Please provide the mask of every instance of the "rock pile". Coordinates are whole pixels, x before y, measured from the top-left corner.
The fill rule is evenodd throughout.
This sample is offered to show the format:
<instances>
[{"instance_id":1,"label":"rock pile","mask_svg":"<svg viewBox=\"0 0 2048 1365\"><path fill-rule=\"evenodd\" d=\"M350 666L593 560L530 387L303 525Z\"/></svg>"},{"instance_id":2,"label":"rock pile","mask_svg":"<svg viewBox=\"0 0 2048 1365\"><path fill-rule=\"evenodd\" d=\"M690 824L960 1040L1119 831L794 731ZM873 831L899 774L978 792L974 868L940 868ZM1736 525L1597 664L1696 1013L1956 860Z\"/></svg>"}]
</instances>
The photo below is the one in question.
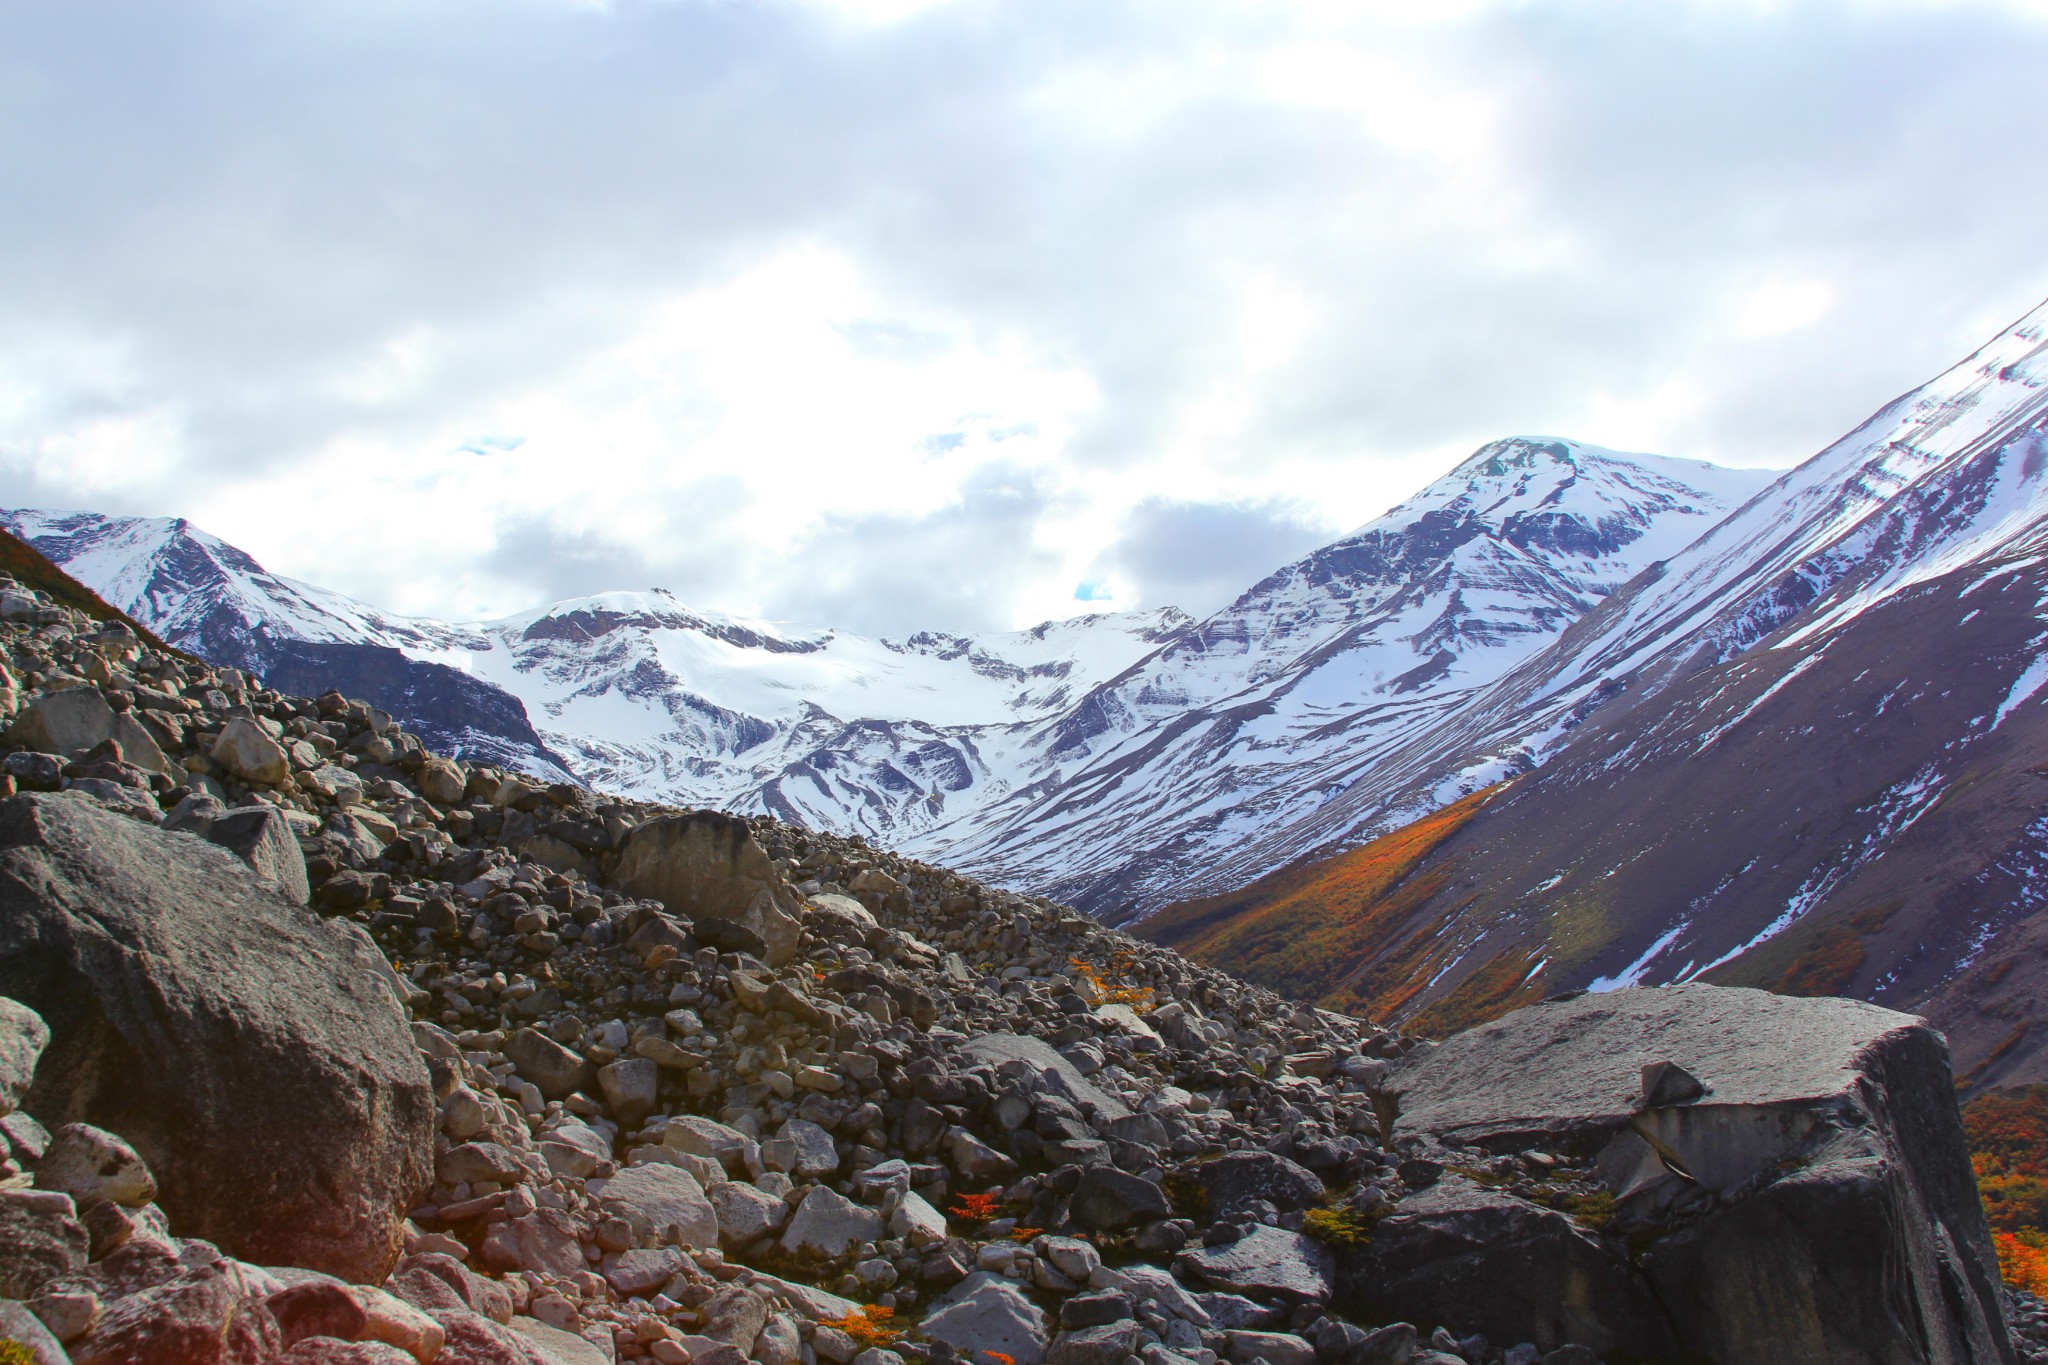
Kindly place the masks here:
<instances>
[{"instance_id":1,"label":"rock pile","mask_svg":"<svg viewBox=\"0 0 2048 1365\"><path fill-rule=\"evenodd\" d=\"M1496 1287L1467 1280L1468 1298L1363 1299L1358 1269L1457 1185L1446 1133L1404 1130L1399 1086L1431 1053L1363 1021L1306 1008L1105 929L1070 910L835 837L770 821L655 808L432 753L379 711L335 694L305 700L159 650L0 583L0 708L11 713L0 800L0 996L0 1106L25 1105L0 1120L0 1300L0 1331L53 1361L160 1361L736 1365L1040 1364L1561 1365L1644 1348L1626 1317L1487 1310ZM1586 1217L1549 1210L1600 1256L1626 1255ZM1558 1157L1590 1199L1606 1176ZM1996 1305L1978 1316L2003 1349Z\"/></svg>"}]
</instances>

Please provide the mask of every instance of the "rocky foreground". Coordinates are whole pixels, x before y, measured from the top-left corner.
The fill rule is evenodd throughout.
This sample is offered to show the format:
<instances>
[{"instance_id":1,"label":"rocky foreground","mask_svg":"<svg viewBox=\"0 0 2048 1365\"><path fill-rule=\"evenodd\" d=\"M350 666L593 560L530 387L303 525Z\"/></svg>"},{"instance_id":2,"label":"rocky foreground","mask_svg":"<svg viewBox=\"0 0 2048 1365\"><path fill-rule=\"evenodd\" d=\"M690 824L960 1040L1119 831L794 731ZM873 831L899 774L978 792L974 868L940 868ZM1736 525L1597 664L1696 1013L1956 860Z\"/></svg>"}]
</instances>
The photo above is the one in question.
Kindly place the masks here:
<instances>
[{"instance_id":1,"label":"rocky foreground","mask_svg":"<svg viewBox=\"0 0 2048 1365\"><path fill-rule=\"evenodd\" d=\"M284 697L0 582L1 707L10 717L0 790L0 1362L579 1365L644 1358L670 1365L897 1365L906 1360L995 1364L1572 1365L1606 1359L2007 1362L2016 1359L1940 1040L1919 1021L1868 1006L1693 987L1547 1002L1436 1047L1274 996L1074 914L847 840L770 822L645 806L437 756L362 702Z\"/></svg>"}]
</instances>

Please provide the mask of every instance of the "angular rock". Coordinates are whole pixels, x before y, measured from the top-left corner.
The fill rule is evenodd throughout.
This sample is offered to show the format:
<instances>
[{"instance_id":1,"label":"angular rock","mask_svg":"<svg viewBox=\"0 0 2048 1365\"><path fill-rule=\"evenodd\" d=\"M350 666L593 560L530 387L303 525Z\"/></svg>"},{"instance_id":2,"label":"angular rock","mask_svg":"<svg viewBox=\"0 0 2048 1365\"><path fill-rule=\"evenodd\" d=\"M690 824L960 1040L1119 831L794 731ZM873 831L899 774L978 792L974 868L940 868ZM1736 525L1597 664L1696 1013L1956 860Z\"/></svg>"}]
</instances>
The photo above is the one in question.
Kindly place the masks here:
<instances>
[{"instance_id":1,"label":"angular rock","mask_svg":"<svg viewBox=\"0 0 2048 1365\"><path fill-rule=\"evenodd\" d=\"M1597 1153L1596 1174L1618 1201L1608 1233L1626 1233L1639 1252L1636 1267L1665 1309L1677 1342L1709 1359L2003 1359L2005 1337L1996 1262L1975 1189L1943 1041L1920 1020L1860 1002L1695 985L1589 995L1530 1006L1405 1060L1388 1078L1402 1105L1396 1131L1496 1152L1576 1150ZM1592 1307L1570 1325L1558 1324L1535 1304L1510 1298L1486 1332L1493 1340L1582 1343L1596 1351L1653 1355L1667 1349L1608 1295L1617 1317ZM1519 1266L1578 1258L1571 1224L1517 1210L1518 1236L1470 1251L1429 1292L1498 1287ZM1702 1095L1660 1073L1658 1094L1681 1102L1644 1107L1645 1066L1668 1062L1702 1084ZM1470 1227L1475 1213L1447 1211L1453 1228ZM1421 1321L1389 1294L1381 1302Z\"/></svg>"},{"instance_id":2,"label":"angular rock","mask_svg":"<svg viewBox=\"0 0 2048 1365\"><path fill-rule=\"evenodd\" d=\"M1248 1201L1267 1200L1283 1211L1313 1207L1327 1195L1321 1180L1306 1168L1284 1157L1266 1151L1238 1151L1193 1166L1192 1176L1205 1193L1207 1211L1212 1217L1227 1218L1237 1214Z\"/></svg>"},{"instance_id":3,"label":"angular rock","mask_svg":"<svg viewBox=\"0 0 2048 1365\"><path fill-rule=\"evenodd\" d=\"M89 1247L88 1232L78 1220L70 1197L57 1192L8 1190L0 1192L0 1299L31 1300L53 1282L76 1273L85 1266Z\"/></svg>"},{"instance_id":4,"label":"angular rock","mask_svg":"<svg viewBox=\"0 0 2048 1365\"><path fill-rule=\"evenodd\" d=\"M1328 1248L1300 1234L1258 1224L1248 1234L1233 1242L1182 1253L1175 1263L1179 1272L1216 1288L1245 1294L1254 1298L1321 1305L1330 1301L1335 1288L1335 1262Z\"/></svg>"},{"instance_id":5,"label":"angular rock","mask_svg":"<svg viewBox=\"0 0 2048 1365\"><path fill-rule=\"evenodd\" d=\"M17 714L7 733L8 742L42 753L76 757L111 739L120 743L123 761L148 770L162 772L169 768L160 748L131 716L114 712L96 687L71 688L38 696Z\"/></svg>"},{"instance_id":6,"label":"angular rock","mask_svg":"<svg viewBox=\"0 0 2048 1365\"><path fill-rule=\"evenodd\" d=\"M522 1270L562 1276L573 1275L587 1269L575 1226L567 1216L551 1207L539 1209L489 1226L477 1256L486 1267L501 1271Z\"/></svg>"},{"instance_id":7,"label":"angular rock","mask_svg":"<svg viewBox=\"0 0 2048 1365\"><path fill-rule=\"evenodd\" d=\"M1238 1365L1253 1365L1256 1361L1267 1365L1314 1365L1318 1355L1315 1348L1302 1338L1293 1334L1256 1331L1235 1330L1227 1333L1227 1358Z\"/></svg>"},{"instance_id":8,"label":"angular rock","mask_svg":"<svg viewBox=\"0 0 2048 1365\"><path fill-rule=\"evenodd\" d=\"M660 1247L648 1249L636 1248L606 1256L603 1268L604 1277L619 1294L627 1296L646 1295L661 1287L685 1265L686 1254L677 1247Z\"/></svg>"},{"instance_id":9,"label":"angular rock","mask_svg":"<svg viewBox=\"0 0 2048 1365\"><path fill-rule=\"evenodd\" d=\"M805 1197L780 1240L780 1244L785 1251L834 1258L842 1257L860 1243L879 1240L883 1229L883 1219L876 1211L853 1203L826 1186L817 1186Z\"/></svg>"},{"instance_id":10,"label":"angular rock","mask_svg":"<svg viewBox=\"0 0 2048 1365\"><path fill-rule=\"evenodd\" d=\"M68 1194L81 1214L106 1201L133 1208L151 1203L157 1196L156 1182L143 1159L122 1138L88 1124L72 1123L57 1128L36 1171L36 1187Z\"/></svg>"},{"instance_id":11,"label":"angular rock","mask_svg":"<svg viewBox=\"0 0 2048 1365\"><path fill-rule=\"evenodd\" d=\"M537 1087L546 1100L561 1100L580 1090L589 1091L596 1084L596 1070L584 1058L533 1028L522 1028L509 1035L504 1045L504 1053L513 1063L519 1074Z\"/></svg>"},{"instance_id":12,"label":"angular rock","mask_svg":"<svg viewBox=\"0 0 2048 1365\"><path fill-rule=\"evenodd\" d=\"M652 1060L632 1055L610 1063L599 1069L598 1080L613 1118L624 1128L636 1128L653 1110L658 1100L659 1069Z\"/></svg>"},{"instance_id":13,"label":"angular rock","mask_svg":"<svg viewBox=\"0 0 2048 1365\"><path fill-rule=\"evenodd\" d=\"M1046 1355L1047 1365L1121 1365L1126 1358L1136 1353L1142 1340L1140 1326L1134 1321L1112 1321L1108 1323L1061 1332L1054 1338Z\"/></svg>"},{"instance_id":14,"label":"angular rock","mask_svg":"<svg viewBox=\"0 0 2048 1365\"><path fill-rule=\"evenodd\" d=\"M17 1001L0 996L0 1116L11 1114L29 1088L37 1062L49 1040L49 1029L39 1014Z\"/></svg>"},{"instance_id":15,"label":"angular rock","mask_svg":"<svg viewBox=\"0 0 2048 1365\"><path fill-rule=\"evenodd\" d=\"M743 819L711 811L694 811L648 821L629 832L620 854L617 882L630 895L652 898L700 923L709 920L735 922L761 937L769 966L779 966L794 955L802 933L798 901Z\"/></svg>"},{"instance_id":16,"label":"angular rock","mask_svg":"<svg viewBox=\"0 0 2048 1365\"><path fill-rule=\"evenodd\" d=\"M158 1180L161 1204L184 1235L208 1238L250 1262L305 1266L360 1280L380 1279L397 1255L404 1212L430 1178L435 1104L431 1084L387 980L389 965L360 929L306 915L226 851L120 819L63 794L0 801L0 989L56 1023L27 1105L46 1121L94 1123L130 1141Z\"/></svg>"},{"instance_id":17,"label":"angular rock","mask_svg":"<svg viewBox=\"0 0 2048 1365\"><path fill-rule=\"evenodd\" d=\"M502 1186L527 1182L533 1175L514 1153L498 1143L482 1141L464 1143L453 1147L436 1161L436 1178L444 1184L474 1184L481 1181L492 1181Z\"/></svg>"},{"instance_id":18,"label":"angular rock","mask_svg":"<svg viewBox=\"0 0 2048 1365\"><path fill-rule=\"evenodd\" d=\"M1014 1358L1015 1365L1040 1365L1045 1360L1050 1328L1045 1314L1012 1281L978 1270L936 1301L920 1326L927 1337L949 1343L962 1353L999 1351Z\"/></svg>"},{"instance_id":19,"label":"angular rock","mask_svg":"<svg viewBox=\"0 0 2048 1365\"><path fill-rule=\"evenodd\" d=\"M746 1172L746 1156L754 1141L735 1128L698 1115L683 1115L670 1120L663 1130L663 1144L679 1151L717 1161L730 1176L743 1176Z\"/></svg>"},{"instance_id":20,"label":"angular rock","mask_svg":"<svg viewBox=\"0 0 2048 1365\"><path fill-rule=\"evenodd\" d=\"M712 1189L709 1197L716 1214L721 1244L729 1250L735 1250L781 1228L789 1216L789 1207L785 1201L742 1181L729 1181Z\"/></svg>"},{"instance_id":21,"label":"angular rock","mask_svg":"<svg viewBox=\"0 0 2048 1365\"><path fill-rule=\"evenodd\" d=\"M210 748L209 757L243 782L274 785L284 782L290 775L290 762L284 748L255 722L244 716L235 716L228 720Z\"/></svg>"},{"instance_id":22,"label":"angular rock","mask_svg":"<svg viewBox=\"0 0 2048 1365\"><path fill-rule=\"evenodd\" d=\"M832 1174L839 1168L841 1159L834 1139L830 1133L818 1124L799 1118L793 1118L783 1123L776 1136L791 1141L795 1148L795 1162L791 1170L795 1174L808 1179L814 1179Z\"/></svg>"},{"instance_id":23,"label":"angular rock","mask_svg":"<svg viewBox=\"0 0 2048 1365\"><path fill-rule=\"evenodd\" d=\"M1084 1171L1070 1201L1070 1212L1076 1222L1093 1231L1123 1231L1149 1221L1170 1216L1172 1208L1161 1186L1111 1166L1091 1166Z\"/></svg>"},{"instance_id":24,"label":"angular rock","mask_svg":"<svg viewBox=\"0 0 2048 1365\"><path fill-rule=\"evenodd\" d=\"M637 1227L644 1227L662 1240L694 1248L717 1247L719 1230L716 1213L698 1181L686 1171L668 1165L647 1165L629 1168L607 1182L600 1198L604 1205L622 1214Z\"/></svg>"},{"instance_id":25,"label":"angular rock","mask_svg":"<svg viewBox=\"0 0 2048 1365\"><path fill-rule=\"evenodd\" d=\"M468 779L460 764L446 758L434 757L423 762L416 776L416 782L422 794L437 805L451 806L460 802L465 794Z\"/></svg>"},{"instance_id":26,"label":"angular rock","mask_svg":"<svg viewBox=\"0 0 2048 1365\"><path fill-rule=\"evenodd\" d=\"M282 811L265 803L227 810L211 819L202 837L234 854L277 885L287 898L300 905L308 903L310 893L304 855Z\"/></svg>"},{"instance_id":27,"label":"angular rock","mask_svg":"<svg viewBox=\"0 0 2048 1365\"><path fill-rule=\"evenodd\" d=\"M109 1303L99 1327L69 1349L74 1365L144 1365L149 1362L202 1362L206 1365L266 1365L282 1353L283 1339L279 1326L263 1302L263 1296L236 1261L220 1258L182 1269L161 1282Z\"/></svg>"}]
</instances>

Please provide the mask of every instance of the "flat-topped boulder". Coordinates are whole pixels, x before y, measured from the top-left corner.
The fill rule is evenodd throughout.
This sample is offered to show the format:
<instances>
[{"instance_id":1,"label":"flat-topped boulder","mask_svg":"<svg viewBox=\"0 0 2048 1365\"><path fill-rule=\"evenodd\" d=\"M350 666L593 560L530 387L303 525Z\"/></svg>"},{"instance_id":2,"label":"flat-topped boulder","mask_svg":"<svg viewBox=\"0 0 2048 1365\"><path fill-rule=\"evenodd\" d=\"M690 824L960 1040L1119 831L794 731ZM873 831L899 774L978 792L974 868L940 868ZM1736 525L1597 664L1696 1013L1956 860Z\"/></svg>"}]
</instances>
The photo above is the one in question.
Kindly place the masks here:
<instances>
[{"instance_id":1,"label":"flat-topped boulder","mask_svg":"<svg viewBox=\"0 0 2048 1365\"><path fill-rule=\"evenodd\" d=\"M1410 1055L1387 1076L1386 1091L1399 1105L1392 1136L1452 1174L1378 1224L1366 1249L1346 1258L1345 1300L1418 1322L1455 1303L1461 1326L1548 1349L1574 1342L1604 1353L1664 1354L1680 1346L1705 1360L2010 1360L1995 1255L1977 1196L1943 1040L1921 1020L1854 1000L1794 998L1699 984L1578 996L1534 1005ZM1502 1159L1530 1155L1557 1168L1524 1196L1467 1182L1464 1172L1498 1184ZM1577 1291L1567 1313L1546 1294L1515 1291L1542 1268L1569 1268Z\"/></svg>"}]
</instances>

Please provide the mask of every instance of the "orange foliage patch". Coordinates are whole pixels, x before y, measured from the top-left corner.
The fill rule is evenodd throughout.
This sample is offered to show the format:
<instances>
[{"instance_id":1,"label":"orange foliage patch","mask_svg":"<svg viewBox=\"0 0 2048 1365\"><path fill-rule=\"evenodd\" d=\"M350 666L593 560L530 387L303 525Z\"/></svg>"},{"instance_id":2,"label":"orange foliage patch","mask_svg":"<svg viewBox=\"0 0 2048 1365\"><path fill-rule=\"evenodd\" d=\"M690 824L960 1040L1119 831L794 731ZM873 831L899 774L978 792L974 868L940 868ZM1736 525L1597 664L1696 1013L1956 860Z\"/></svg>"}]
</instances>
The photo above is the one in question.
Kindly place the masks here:
<instances>
[{"instance_id":1,"label":"orange foliage patch","mask_svg":"<svg viewBox=\"0 0 2048 1365\"><path fill-rule=\"evenodd\" d=\"M1079 957L1070 958L1070 963L1090 984L1100 1003L1126 1005L1140 1013L1148 1012L1153 1006L1153 990L1149 987L1136 987L1125 984L1135 964L1135 954L1126 949L1114 952L1106 966L1099 966Z\"/></svg>"},{"instance_id":2,"label":"orange foliage patch","mask_svg":"<svg viewBox=\"0 0 2048 1365\"><path fill-rule=\"evenodd\" d=\"M957 1196L948 1211L953 1217L972 1222L985 1222L995 1217L1001 1208L1001 1195L997 1192L974 1194L963 1193Z\"/></svg>"},{"instance_id":3,"label":"orange foliage patch","mask_svg":"<svg viewBox=\"0 0 2048 1365\"><path fill-rule=\"evenodd\" d=\"M1864 963L1867 956L1860 937L1850 928L1838 925L1825 931L1790 965L1776 988L1778 993L1796 996L1831 996L1840 994Z\"/></svg>"},{"instance_id":4,"label":"orange foliage patch","mask_svg":"<svg viewBox=\"0 0 2048 1365\"><path fill-rule=\"evenodd\" d=\"M1413 930L1410 920L1450 882L1448 867L1423 868L1424 861L1489 803L1502 789L1498 784L1460 800L1348 853L1274 873L1233 894L1169 906L1137 928L1142 936L1285 993L1338 1008L1363 1008L1382 1019L1398 1011L1429 978L1421 969L1442 949L1431 924Z\"/></svg>"},{"instance_id":5,"label":"orange foliage patch","mask_svg":"<svg viewBox=\"0 0 2048 1365\"><path fill-rule=\"evenodd\" d=\"M876 1305L867 1305L840 1318L827 1320L821 1324L841 1331L865 1348L887 1348L902 1336L902 1332L889 1325L894 1316L893 1308Z\"/></svg>"},{"instance_id":6,"label":"orange foliage patch","mask_svg":"<svg viewBox=\"0 0 2048 1365\"><path fill-rule=\"evenodd\" d=\"M1995 1233L1994 1237L2002 1278L2010 1285L2042 1297L2048 1297L2048 1236L2036 1230L2028 1230L2020 1233Z\"/></svg>"},{"instance_id":7,"label":"orange foliage patch","mask_svg":"<svg viewBox=\"0 0 2048 1365\"><path fill-rule=\"evenodd\" d=\"M983 1348L978 1350L976 1354L987 1357L997 1365L1015 1365L1015 1357L1006 1353Z\"/></svg>"}]
</instances>

